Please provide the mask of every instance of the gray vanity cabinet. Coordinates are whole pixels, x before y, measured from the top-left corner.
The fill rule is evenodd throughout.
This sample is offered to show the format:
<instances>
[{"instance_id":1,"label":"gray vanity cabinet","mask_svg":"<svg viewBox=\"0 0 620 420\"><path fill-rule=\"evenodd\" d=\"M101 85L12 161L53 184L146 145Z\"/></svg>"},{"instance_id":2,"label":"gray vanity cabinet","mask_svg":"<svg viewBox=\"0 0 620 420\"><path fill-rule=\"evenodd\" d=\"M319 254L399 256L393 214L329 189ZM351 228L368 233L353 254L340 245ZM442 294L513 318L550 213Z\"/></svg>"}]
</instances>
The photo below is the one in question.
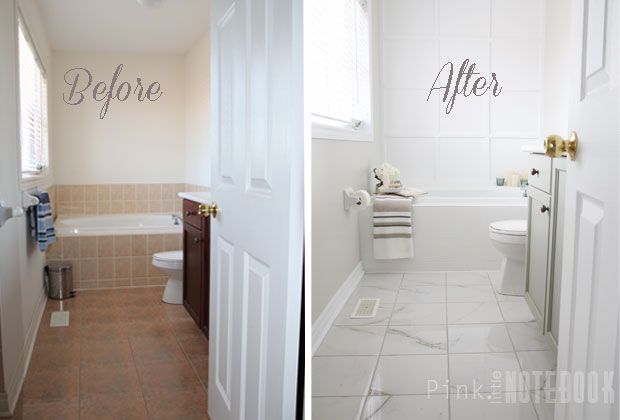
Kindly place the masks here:
<instances>
[{"instance_id":1,"label":"gray vanity cabinet","mask_svg":"<svg viewBox=\"0 0 620 420\"><path fill-rule=\"evenodd\" d=\"M528 192L529 201L528 210L528 256L526 288L531 305L532 311L541 324L544 318L547 284L548 253L549 243L550 213L550 199L549 195L531 187Z\"/></svg>"},{"instance_id":2,"label":"gray vanity cabinet","mask_svg":"<svg viewBox=\"0 0 620 420\"><path fill-rule=\"evenodd\" d=\"M564 219L565 181L565 158L552 158L539 154L531 154L530 159L530 174L528 178L528 227L526 261L526 299L543 334L548 335L551 342L557 346L559 317Z\"/></svg>"}]
</instances>

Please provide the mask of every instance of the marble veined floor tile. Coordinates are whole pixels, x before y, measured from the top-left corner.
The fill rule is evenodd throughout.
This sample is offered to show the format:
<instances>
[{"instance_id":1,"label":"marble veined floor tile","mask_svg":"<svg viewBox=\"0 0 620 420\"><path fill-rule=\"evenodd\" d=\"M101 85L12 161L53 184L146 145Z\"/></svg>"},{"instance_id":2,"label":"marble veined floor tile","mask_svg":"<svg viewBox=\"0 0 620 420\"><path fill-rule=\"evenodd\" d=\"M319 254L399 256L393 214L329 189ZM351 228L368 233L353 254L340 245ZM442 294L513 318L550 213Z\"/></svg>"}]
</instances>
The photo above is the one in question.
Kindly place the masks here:
<instances>
[{"instance_id":1,"label":"marble veined floor tile","mask_svg":"<svg viewBox=\"0 0 620 420\"><path fill-rule=\"evenodd\" d=\"M491 271L493 272L488 272L491 282L493 288L496 295L497 301L525 301L525 297L521 296L505 295L498 292L500 283L500 271Z\"/></svg>"},{"instance_id":2,"label":"marble veined floor tile","mask_svg":"<svg viewBox=\"0 0 620 420\"><path fill-rule=\"evenodd\" d=\"M452 325L448 327L448 331L449 353L471 353L494 352L512 352L513 348L504 323L500 324L482 324Z\"/></svg>"},{"instance_id":3,"label":"marble veined floor tile","mask_svg":"<svg viewBox=\"0 0 620 420\"><path fill-rule=\"evenodd\" d=\"M353 420L358 420L364 403L364 397L312 397L312 418L317 420L328 419Z\"/></svg>"},{"instance_id":4,"label":"marble veined floor tile","mask_svg":"<svg viewBox=\"0 0 620 420\"><path fill-rule=\"evenodd\" d=\"M446 300L446 290L445 286L425 286L410 285L406 286L402 286L398 293L396 303L444 303Z\"/></svg>"},{"instance_id":5,"label":"marble veined floor tile","mask_svg":"<svg viewBox=\"0 0 620 420\"><path fill-rule=\"evenodd\" d=\"M446 283L446 274L443 272L411 272L404 274L402 285L405 286L444 286Z\"/></svg>"},{"instance_id":6,"label":"marble veined floor tile","mask_svg":"<svg viewBox=\"0 0 620 420\"><path fill-rule=\"evenodd\" d=\"M403 275L402 273L395 274L393 273L386 274L372 273L366 273L362 278L359 285L362 286L373 286L386 287L394 289L398 289L402 281Z\"/></svg>"},{"instance_id":7,"label":"marble veined floor tile","mask_svg":"<svg viewBox=\"0 0 620 420\"><path fill-rule=\"evenodd\" d=\"M348 300L347 305L355 305L359 299L367 299L365 298L380 299L380 304L394 303L398 292L398 288L393 288L389 285L380 286L380 285L367 286L363 285L359 285L354 291L350 299Z\"/></svg>"},{"instance_id":8,"label":"marble veined floor tile","mask_svg":"<svg viewBox=\"0 0 620 420\"><path fill-rule=\"evenodd\" d=\"M332 326L315 354L318 356L335 356L358 355L378 355L384 338L387 326Z\"/></svg>"},{"instance_id":9,"label":"marble veined floor tile","mask_svg":"<svg viewBox=\"0 0 620 420\"><path fill-rule=\"evenodd\" d=\"M498 306L497 302L477 302L473 303L448 303L448 324L462 324L485 323L499 323L503 322L503 318Z\"/></svg>"},{"instance_id":10,"label":"marble veined floor tile","mask_svg":"<svg viewBox=\"0 0 620 420\"><path fill-rule=\"evenodd\" d=\"M381 352L382 355L429 354L447 354L447 338L445 326L389 326L387 331Z\"/></svg>"},{"instance_id":11,"label":"marble veined floor tile","mask_svg":"<svg viewBox=\"0 0 620 420\"><path fill-rule=\"evenodd\" d=\"M371 387L371 395L410 395L414 394L425 395L432 393L446 393L445 386L448 376L446 355L410 355L406 356L380 356Z\"/></svg>"},{"instance_id":12,"label":"marble veined floor tile","mask_svg":"<svg viewBox=\"0 0 620 420\"><path fill-rule=\"evenodd\" d=\"M549 350L544 351L531 351L517 352L517 357L523 371L528 374L529 386L529 390L534 390L550 388L555 388L556 380L556 376L557 360L555 351Z\"/></svg>"},{"instance_id":13,"label":"marble veined floor tile","mask_svg":"<svg viewBox=\"0 0 620 420\"><path fill-rule=\"evenodd\" d=\"M536 322L529 322L525 323L507 323L506 325L516 351L541 350L547 350L551 349L547 337L543 336Z\"/></svg>"},{"instance_id":14,"label":"marble veined floor tile","mask_svg":"<svg viewBox=\"0 0 620 420\"><path fill-rule=\"evenodd\" d=\"M390 325L445 325L446 323L447 312L445 303L397 303L394 306L390 321Z\"/></svg>"},{"instance_id":15,"label":"marble veined floor tile","mask_svg":"<svg viewBox=\"0 0 620 420\"><path fill-rule=\"evenodd\" d=\"M379 304L375 317L371 318L350 318L356 307L356 303L354 304L346 304L334 322L334 325L366 325L370 326L375 325L388 325L390 320L394 303Z\"/></svg>"},{"instance_id":16,"label":"marble veined floor tile","mask_svg":"<svg viewBox=\"0 0 620 420\"><path fill-rule=\"evenodd\" d=\"M540 420L554 420L555 408L555 391L547 389L548 390L541 390L530 392L531 398L535 409L537 413Z\"/></svg>"},{"instance_id":17,"label":"marble veined floor tile","mask_svg":"<svg viewBox=\"0 0 620 420\"><path fill-rule=\"evenodd\" d=\"M472 394L464 395L450 395L451 420L537 420L537 417L527 392L511 392L509 393L497 393L476 395L476 399Z\"/></svg>"},{"instance_id":18,"label":"marble veined floor tile","mask_svg":"<svg viewBox=\"0 0 620 420\"><path fill-rule=\"evenodd\" d=\"M448 284L447 289L447 302L496 302L495 294L490 284L486 284L472 284L468 285L462 284Z\"/></svg>"},{"instance_id":19,"label":"marble veined floor tile","mask_svg":"<svg viewBox=\"0 0 620 420\"><path fill-rule=\"evenodd\" d=\"M528 305L525 301L520 301L516 302L510 301L505 302L499 302L500 308L504 318L505 322L531 322L536 320L530 309Z\"/></svg>"},{"instance_id":20,"label":"marble veined floor tile","mask_svg":"<svg viewBox=\"0 0 620 420\"><path fill-rule=\"evenodd\" d=\"M447 285L468 285L479 284L488 285L490 284L490 280L487 272L479 271L448 271L447 274Z\"/></svg>"},{"instance_id":21,"label":"marble veined floor tile","mask_svg":"<svg viewBox=\"0 0 620 420\"><path fill-rule=\"evenodd\" d=\"M377 356L337 356L335 357L314 357L312 361L312 392L313 396L366 396L372 375L377 361Z\"/></svg>"},{"instance_id":22,"label":"marble veined floor tile","mask_svg":"<svg viewBox=\"0 0 620 420\"><path fill-rule=\"evenodd\" d=\"M498 392L526 391L525 382L521 375L521 370L515 353L480 353L478 354L449 354L450 378L450 385L451 393Z\"/></svg>"},{"instance_id":23,"label":"marble veined floor tile","mask_svg":"<svg viewBox=\"0 0 620 420\"><path fill-rule=\"evenodd\" d=\"M449 420L449 401L446 395L408 395L404 396L368 396L362 413L361 420L410 420L414 419L427 420Z\"/></svg>"}]
</instances>

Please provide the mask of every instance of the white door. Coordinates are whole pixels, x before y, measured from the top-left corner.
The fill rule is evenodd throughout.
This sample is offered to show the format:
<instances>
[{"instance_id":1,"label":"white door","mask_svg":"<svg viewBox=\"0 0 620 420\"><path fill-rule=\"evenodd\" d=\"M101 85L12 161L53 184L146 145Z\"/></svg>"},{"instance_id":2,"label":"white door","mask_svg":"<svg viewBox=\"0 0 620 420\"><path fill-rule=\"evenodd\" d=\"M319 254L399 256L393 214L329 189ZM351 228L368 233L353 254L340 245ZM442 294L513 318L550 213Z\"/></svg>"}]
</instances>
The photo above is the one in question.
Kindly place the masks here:
<instances>
[{"instance_id":1,"label":"white door","mask_svg":"<svg viewBox=\"0 0 620 420\"><path fill-rule=\"evenodd\" d=\"M303 109L301 0L213 0L211 9L212 53L212 197L221 210L211 222L211 250L209 372L209 414L213 420L245 419L252 420L294 419L295 414L302 275L303 235Z\"/></svg>"},{"instance_id":2,"label":"white door","mask_svg":"<svg viewBox=\"0 0 620 420\"><path fill-rule=\"evenodd\" d=\"M588 387L586 379L585 401L580 401L580 393L572 393L569 404L556 404L556 420L605 420L618 419L618 382L619 248L618 244L619 228L619 115L618 62L619 48L618 39L619 17L618 0L574 0L572 30L573 36L571 73L569 126L578 134L579 145L575 161L568 161L567 175L564 260L561 299L560 327L558 349L558 372L568 371L573 379L569 390L573 390L581 375L593 371L599 372L598 397L588 402ZM615 404L605 403L602 391L604 371L615 371Z\"/></svg>"}]
</instances>

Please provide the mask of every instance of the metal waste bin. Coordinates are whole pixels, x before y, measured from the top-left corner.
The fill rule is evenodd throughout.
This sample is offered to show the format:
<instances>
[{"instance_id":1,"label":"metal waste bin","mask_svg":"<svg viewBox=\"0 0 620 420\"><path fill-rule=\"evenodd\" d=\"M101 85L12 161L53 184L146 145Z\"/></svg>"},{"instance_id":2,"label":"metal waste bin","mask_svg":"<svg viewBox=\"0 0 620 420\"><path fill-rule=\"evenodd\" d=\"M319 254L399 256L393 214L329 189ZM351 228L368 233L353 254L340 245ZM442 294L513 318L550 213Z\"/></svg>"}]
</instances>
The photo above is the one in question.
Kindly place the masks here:
<instances>
[{"instance_id":1,"label":"metal waste bin","mask_svg":"<svg viewBox=\"0 0 620 420\"><path fill-rule=\"evenodd\" d=\"M73 289L72 268L72 264L69 262L64 262L55 262L48 264L45 268L45 285L48 297L52 299L61 300L73 297L74 295Z\"/></svg>"}]
</instances>

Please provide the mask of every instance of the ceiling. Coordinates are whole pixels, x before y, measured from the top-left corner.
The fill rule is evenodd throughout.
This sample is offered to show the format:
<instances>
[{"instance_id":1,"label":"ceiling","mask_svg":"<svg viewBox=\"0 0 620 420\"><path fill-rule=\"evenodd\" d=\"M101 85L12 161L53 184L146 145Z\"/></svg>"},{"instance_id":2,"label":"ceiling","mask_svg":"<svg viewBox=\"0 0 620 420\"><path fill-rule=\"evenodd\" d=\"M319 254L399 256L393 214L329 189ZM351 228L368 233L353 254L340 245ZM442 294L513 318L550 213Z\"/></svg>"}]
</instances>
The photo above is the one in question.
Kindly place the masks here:
<instances>
[{"instance_id":1,"label":"ceiling","mask_svg":"<svg viewBox=\"0 0 620 420\"><path fill-rule=\"evenodd\" d=\"M52 49L95 52L137 52L180 53L187 51L209 27L209 0L162 0L158 5L151 7L140 6L136 0L37 0L44 23L51 43Z\"/></svg>"}]
</instances>

